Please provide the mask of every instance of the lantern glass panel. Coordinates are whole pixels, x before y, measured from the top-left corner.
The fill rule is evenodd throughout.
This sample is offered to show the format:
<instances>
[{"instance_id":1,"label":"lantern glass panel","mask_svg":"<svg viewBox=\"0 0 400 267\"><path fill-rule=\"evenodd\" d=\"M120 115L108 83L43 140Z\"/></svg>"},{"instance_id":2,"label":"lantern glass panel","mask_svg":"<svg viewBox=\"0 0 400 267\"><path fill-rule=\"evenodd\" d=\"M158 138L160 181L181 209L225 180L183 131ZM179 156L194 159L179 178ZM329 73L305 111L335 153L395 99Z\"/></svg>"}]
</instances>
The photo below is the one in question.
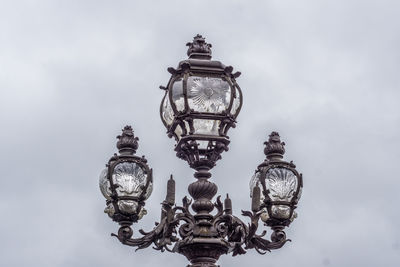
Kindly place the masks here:
<instances>
[{"instance_id":1,"label":"lantern glass panel","mask_svg":"<svg viewBox=\"0 0 400 267\"><path fill-rule=\"evenodd\" d=\"M300 185L299 190L297 197L297 201L299 201L301 197L302 193L302 185L301 187Z\"/></svg>"},{"instance_id":2,"label":"lantern glass panel","mask_svg":"<svg viewBox=\"0 0 400 267\"><path fill-rule=\"evenodd\" d=\"M162 105L161 113L162 115L162 119L165 123L166 125L170 126L173 122L174 117L174 113L170 103L168 93L164 98Z\"/></svg>"},{"instance_id":3,"label":"lantern glass panel","mask_svg":"<svg viewBox=\"0 0 400 267\"><path fill-rule=\"evenodd\" d=\"M144 170L141 166L134 162L124 162L116 165L113 171L112 179L114 184L119 186L116 189L118 196L127 196L138 197L143 193L143 189L146 185L147 181L147 175Z\"/></svg>"},{"instance_id":4,"label":"lantern glass panel","mask_svg":"<svg viewBox=\"0 0 400 267\"><path fill-rule=\"evenodd\" d=\"M145 199L148 199L150 196L153 190L153 183L151 182L150 181L145 194Z\"/></svg>"},{"instance_id":5,"label":"lantern glass panel","mask_svg":"<svg viewBox=\"0 0 400 267\"><path fill-rule=\"evenodd\" d=\"M179 79L175 80L172 86L171 95L172 93L172 100L176 107L177 111L183 111L185 108L185 103L183 89L183 82L182 78L177 78Z\"/></svg>"},{"instance_id":6,"label":"lantern glass panel","mask_svg":"<svg viewBox=\"0 0 400 267\"><path fill-rule=\"evenodd\" d=\"M185 130L187 135L190 131L189 123L186 121L184 121L185 129L182 129L181 125L177 125L174 131L174 132L178 138L179 141L182 137Z\"/></svg>"},{"instance_id":7,"label":"lantern glass panel","mask_svg":"<svg viewBox=\"0 0 400 267\"><path fill-rule=\"evenodd\" d=\"M208 77L194 76L190 76L187 81L187 85L188 103L190 108L197 112L214 113L220 113L226 110L229 106L231 98L231 88L228 82L224 81L220 78Z\"/></svg>"},{"instance_id":8,"label":"lantern glass panel","mask_svg":"<svg viewBox=\"0 0 400 267\"><path fill-rule=\"evenodd\" d=\"M198 119L194 119L193 122L193 126L195 130L195 134L214 135L218 135L218 133L220 122L219 120L212 120Z\"/></svg>"},{"instance_id":9,"label":"lantern glass panel","mask_svg":"<svg viewBox=\"0 0 400 267\"><path fill-rule=\"evenodd\" d=\"M271 209L272 217L279 219L288 219L290 215L291 209L289 206L285 205L272 205Z\"/></svg>"},{"instance_id":10,"label":"lantern glass panel","mask_svg":"<svg viewBox=\"0 0 400 267\"><path fill-rule=\"evenodd\" d=\"M177 125L174 131L174 132L178 138L178 140L180 140L182 135L182 127L181 129L180 125Z\"/></svg>"},{"instance_id":11,"label":"lantern glass panel","mask_svg":"<svg viewBox=\"0 0 400 267\"><path fill-rule=\"evenodd\" d=\"M254 188L258 185L259 189L260 187L260 192L263 192L262 186L260 180L260 173L261 172L257 171L256 172L252 177L250 181L250 197L253 197L253 192ZM264 202L265 197L264 194L260 194L260 204Z\"/></svg>"},{"instance_id":12,"label":"lantern glass panel","mask_svg":"<svg viewBox=\"0 0 400 267\"><path fill-rule=\"evenodd\" d=\"M123 213L130 214L136 214L137 212L138 204L136 201L132 200L119 200L118 202L118 206L119 210Z\"/></svg>"},{"instance_id":13,"label":"lantern glass panel","mask_svg":"<svg viewBox=\"0 0 400 267\"><path fill-rule=\"evenodd\" d=\"M115 213L115 209L113 203L109 203L106 207L104 211L104 212L108 214L109 217L112 217Z\"/></svg>"},{"instance_id":14,"label":"lantern glass panel","mask_svg":"<svg viewBox=\"0 0 400 267\"><path fill-rule=\"evenodd\" d=\"M100 190L104 197L109 200L111 199L111 195L112 193L110 187L110 182L107 178L108 173L108 169L107 168L103 170L100 175L99 182Z\"/></svg>"},{"instance_id":15,"label":"lantern glass panel","mask_svg":"<svg viewBox=\"0 0 400 267\"><path fill-rule=\"evenodd\" d=\"M296 175L290 170L285 168L272 168L267 171L265 183L266 184L266 188L269 192L268 194L270 199L273 201L285 201L290 202L292 199L297 189L298 180Z\"/></svg>"},{"instance_id":16,"label":"lantern glass panel","mask_svg":"<svg viewBox=\"0 0 400 267\"><path fill-rule=\"evenodd\" d=\"M232 106L231 111L230 113L235 116L240 106L241 102L241 97L240 92L236 86L235 87L235 99L234 97Z\"/></svg>"}]
</instances>

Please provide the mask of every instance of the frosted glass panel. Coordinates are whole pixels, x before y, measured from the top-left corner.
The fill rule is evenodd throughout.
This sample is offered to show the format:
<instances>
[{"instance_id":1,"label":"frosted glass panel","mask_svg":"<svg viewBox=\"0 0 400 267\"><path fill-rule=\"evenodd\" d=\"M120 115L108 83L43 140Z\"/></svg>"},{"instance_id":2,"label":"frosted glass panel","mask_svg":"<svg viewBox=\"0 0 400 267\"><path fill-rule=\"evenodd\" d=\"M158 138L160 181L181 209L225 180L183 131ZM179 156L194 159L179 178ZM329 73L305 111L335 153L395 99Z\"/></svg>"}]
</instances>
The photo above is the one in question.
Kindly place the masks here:
<instances>
[{"instance_id":1,"label":"frosted glass panel","mask_svg":"<svg viewBox=\"0 0 400 267\"><path fill-rule=\"evenodd\" d=\"M235 115L237 111L240 106L240 95L239 91L235 86L235 92L236 96L233 101L231 112L232 115Z\"/></svg>"},{"instance_id":2,"label":"frosted glass panel","mask_svg":"<svg viewBox=\"0 0 400 267\"><path fill-rule=\"evenodd\" d=\"M150 182L149 183L147 190L145 194L145 199L148 199L150 196L153 190L153 184L154 183Z\"/></svg>"},{"instance_id":3,"label":"frosted glass panel","mask_svg":"<svg viewBox=\"0 0 400 267\"><path fill-rule=\"evenodd\" d=\"M179 125L177 125L174 131L178 138L180 140L183 134L184 130L186 130L186 134L189 134L190 130L189 123L186 121L184 121L185 129L181 129L183 128Z\"/></svg>"},{"instance_id":4,"label":"frosted glass panel","mask_svg":"<svg viewBox=\"0 0 400 267\"><path fill-rule=\"evenodd\" d=\"M174 114L170 103L168 93L164 98L162 106L162 118L165 123L169 126L172 124L174 118Z\"/></svg>"},{"instance_id":5,"label":"frosted glass panel","mask_svg":"<svg viewBox=\"0 0 400 267\"><path fill-rule=\"evenodd\" d=\"M250 196L252 199L253 191L254 187L258 185L258 186L260 189L261 194L260 195L260 203L263 203L265 198L260 180L260 172L257 171L252 177L249 184L250 186Z\"/></svg>"},{"instance_id":6,"label":"frosted glass panel","mask_svg":"<svg viewBox=\"0 0 400 267\"><path fill-rule=\"evenodd\" d=\"M297 201L301 198L302 192L302 188L300 185L299 192L297 197Z\"/></svg>"},{"instance_id":7,"label":"frosted glass panel","mask_svg":"<svg viewBox=\"0 0 400 267\"><path fill-rule=\"evenodd\" d=\"M178 138L179 139L181 139L182 133L182 127L181 129L180 125L177 125L175 129L175 131L174 131Z\"/></svg>"},{"instance_id":8,"label":"frosted glass panel","mask_svg":"<svg viewBox=\"0 0 400 267\"><path fill-rule=\"evenodd\" d=\"M290 207L285 205L273 205L271 208L272 217L280 219L288 219L290 215Z\"/></svg>"},{"instance_id":9,"label":"frosted glass panel","mask_svg":"<svg viewBox=\"0 0 400 267\"><path fill-rule=\"evenodd\" d=\"M118 201L118 207L121 212L129 214L136 214L137 212L138 204L136 201L130 200L122 200Z\"/></svg>"},{"instance_id":10,"label":"frosted glass panel","mask_svg":"<svg viewBox=\"0 0 400 267\"><path fill-rule=\"evenodd\" d=\"M110 187L110 183L108 179L107 178L108 169L106 168L101 172L99 180L99 184L101 192L106 199L110 200L111 198L111 192L112 194Z\"/></svg>"},{"instance_id":11,"label":"frosted glass panel","mask_svg":"<svg viewBox=\"0 0 400 267\"><path fill-rule=\"evenodd\" d=\"M231 89L228 83L219 78L201 77L194 76L190 76L187 81L187 85L188 99L189 107L195 111L200 112L220 113L228 108L230 102L231 96Z\"/></svg>"},{"instance_id":12,"label":"frosted glass panel","mask_svg":"<svg viewBox=\"0 0 400 267\"><path fill-rule=\"evenodd\" d=\"M194 119L193 121L193 125L195 130L195 134L215 135L219 135L218 132L220 121L218 120L210 120L198 119Z\"/></svg>"},{"instance_id":13,"label":"frosted glass panel","mask_svg":"<svg viewBox=\"0 0 400 267\"><path fill-rule=\"evenodd\" d=\"M142 168L137 164L133 162L124 162L118 164L114 169L112 177L114 185L115 184L119 186L116 189L118 196L131 196L136 197L140 196L143 190L142 188L146 185L147 180L147 176Z\"/></svg>"},{"instance_id":14,"label":"frosted glass panel","mask_svg":"<svg viewBox=\"0 0 400 267\"><path fill-rule=\"evenodd\" d=\"M272 201L291 201L295 192L297 188L297 178L295 174L291 171L285 168L273 168L269 169L266 175L266 187L269 191L269 196Z\"/></svg>"},{"instance_id":15,"label":"frosted glass panel","mask_svg":"<svg viewBox=\"0 0 400 267\"><path fill-rule=\"evenodd\" d=\"M111 203L109 204L108 204L104 211L106 213L107 213L109 217L112 217L115 213L114 205Z\"/></svg>"},{"instance_id":16,"label":"frosted glass panel","mask_svg":"<svg viewBox=\"0 0 400 267\"><path fill-rule=\"evenodd\" d=\"M177 110L179 111L183 111L185 107L184 104L183 85L182 79L179 79L174 82L172 86L172 100L175 105Z\"/></svg>"}]
</instances>

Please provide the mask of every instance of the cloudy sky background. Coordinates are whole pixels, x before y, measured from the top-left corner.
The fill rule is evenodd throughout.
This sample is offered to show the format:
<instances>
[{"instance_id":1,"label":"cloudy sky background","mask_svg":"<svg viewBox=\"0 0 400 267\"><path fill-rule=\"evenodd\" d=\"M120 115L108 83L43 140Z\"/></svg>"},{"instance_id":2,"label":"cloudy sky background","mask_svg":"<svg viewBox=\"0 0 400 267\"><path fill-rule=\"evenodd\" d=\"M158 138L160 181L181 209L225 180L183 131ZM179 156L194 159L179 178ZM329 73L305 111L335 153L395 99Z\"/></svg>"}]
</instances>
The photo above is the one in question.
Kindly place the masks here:
<instances>
[{"instance_id":1,"label":"cloudy sky background","mask_svg":"<svg viewBox=\"0 0 400 267\"><path fill-rule=\"evenodd\" d=\"M154 170L155 189L146 206L149 213L135 228L151 229L158 218L168 176L173 173L177 182L177 200L185 196L187 184L193 181L192 172L184 161L177 159L173 151L174 141L167 138L158 113L163 92L157 86L167 84L169 73L165 70L186 57L186 42L199 32L213 45L213 57L243 73L238 81L243 91L244 101L237 128L231 130L230 149L212 172L221 194L231 193L235 213L239 215L241 209L250 209L248 182L258 164L264 159L263 143L271 131L278 130L286 144L286 159L293 160L304 175L304 191L298 210L299 216L287 231L293 241L280 250L262 256L252 251L241 257L222 256L219 262L222 266L286 266L394 267L400 264L399 162L400 158L400 48L400 1L324 1L320 0L286 1L69 1L0 1L0 158L1 166L0 193L0 265L10 267L65 267L186 266L187 260L179 254L162 253L148 249L137 252L109 236L119 228L103 212L105 203L98 188L98 176L108 159L115 151L115 137L124 125L131 124L140 138L139 155L145 154Z\"/></svg>"}]
</instances>

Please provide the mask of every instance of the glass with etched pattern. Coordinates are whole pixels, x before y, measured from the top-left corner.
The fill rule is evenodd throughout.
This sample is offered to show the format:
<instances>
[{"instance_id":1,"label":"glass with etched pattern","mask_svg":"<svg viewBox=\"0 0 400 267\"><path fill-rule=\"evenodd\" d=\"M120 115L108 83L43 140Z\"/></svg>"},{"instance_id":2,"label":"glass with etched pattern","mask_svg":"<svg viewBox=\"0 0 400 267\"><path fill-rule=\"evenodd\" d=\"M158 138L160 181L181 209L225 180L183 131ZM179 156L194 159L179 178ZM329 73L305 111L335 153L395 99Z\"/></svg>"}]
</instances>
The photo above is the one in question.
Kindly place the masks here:
<instances>
[{"instance_id":1,"label":"glass with etched pattern","mask_svg":"<svg viewBox=\"0 0 400 267\"><path fill-rule=\"evenodd\" d=\"M114 185L117 185L116 190L118 196L126 196L139 197L142 193L146 185L147 181L147 175L142 167L138 164L134 162L124 162L116 165L113 171L112 177Z\"/></svg>"},{"instance_id":2,"label":"glass with etched pattern","mask_svg":"<svg viewBox=\"0 0 400 267\"><path fill-rule=\"evenodd\" d=\"M226 110L229 106L231 98L231 88L228 82L225 81L220 78L193 76L189 76L187 82L187 88L188 100L189 108L197 112L214 113L221 113Z\"/></svg>"}]
</instances>

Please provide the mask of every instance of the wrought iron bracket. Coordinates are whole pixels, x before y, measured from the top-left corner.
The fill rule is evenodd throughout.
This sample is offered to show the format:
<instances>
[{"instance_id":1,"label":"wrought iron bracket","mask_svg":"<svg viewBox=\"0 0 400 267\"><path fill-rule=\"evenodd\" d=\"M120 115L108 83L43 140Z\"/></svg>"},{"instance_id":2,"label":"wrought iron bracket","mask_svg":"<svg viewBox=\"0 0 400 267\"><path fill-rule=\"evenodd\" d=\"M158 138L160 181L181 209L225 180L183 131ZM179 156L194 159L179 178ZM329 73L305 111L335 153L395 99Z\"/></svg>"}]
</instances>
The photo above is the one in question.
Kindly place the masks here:
<instances>
[{"instance_id":1,"label":"wrought iron bracket","mask_svg":"<svg viewBox=\"0 0 400 267\"><path fill-rule=\"evenodd\" d=\"M244 254L250 249L255 249L258 253L263 254L274 249L280 249L288 240L282 227L274 227L270 240L265 238L266 233L265 229L261 234L256 234L259 226L260 217L263 211L252 212L250 211L242 211L242 215L251 219L247 224L237 217L232 214L231 201L228 196L225 200L225 206L221 201L221 196L218 196L210 209L216 209L216 214L213 215L200 209L206 209L209 199L204 197L199 202L199 198L194 202L185 196L182 201L182 205L179 206L172 202L174 198L172 189L168 188L166 199L161 204L161 217L160 222L155 223L155 227L150 231L139 230L141 237L133 238L133 231L131 227L131 223L120 222L121 226L117 234L112 234L123 244L137 248L136 250L143 249L153 245L153 248L160 251L177 252L184 255L192 262L192 266L195 266L196 261L199 257L197 248L201 249L210 259L209 266L214 266L220 255L230 253L234 256ZM199 194L201 190L197 189L193 190L192 195ZM192 214L191 210L198 211Z\"/></svg>"}]
</instances>

